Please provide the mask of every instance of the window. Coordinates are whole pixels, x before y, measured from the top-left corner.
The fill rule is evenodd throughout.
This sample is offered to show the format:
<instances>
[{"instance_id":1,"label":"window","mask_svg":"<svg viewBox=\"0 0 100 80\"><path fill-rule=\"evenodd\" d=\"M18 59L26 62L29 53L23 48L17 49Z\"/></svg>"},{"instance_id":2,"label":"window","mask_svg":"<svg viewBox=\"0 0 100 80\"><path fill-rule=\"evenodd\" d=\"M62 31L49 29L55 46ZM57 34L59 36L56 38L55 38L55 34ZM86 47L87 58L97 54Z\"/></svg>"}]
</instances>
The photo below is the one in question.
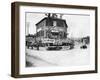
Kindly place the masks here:
<instances>
[{"instance_id":1,"label":"window","mask_svg":"<svg viewBox=\"0 0 100 80\"><path fill-rule=\"evenodd\" d=\"M57 26L57 22L55 21L53 21L53 26Z\"/></svg>"}]
</instances>

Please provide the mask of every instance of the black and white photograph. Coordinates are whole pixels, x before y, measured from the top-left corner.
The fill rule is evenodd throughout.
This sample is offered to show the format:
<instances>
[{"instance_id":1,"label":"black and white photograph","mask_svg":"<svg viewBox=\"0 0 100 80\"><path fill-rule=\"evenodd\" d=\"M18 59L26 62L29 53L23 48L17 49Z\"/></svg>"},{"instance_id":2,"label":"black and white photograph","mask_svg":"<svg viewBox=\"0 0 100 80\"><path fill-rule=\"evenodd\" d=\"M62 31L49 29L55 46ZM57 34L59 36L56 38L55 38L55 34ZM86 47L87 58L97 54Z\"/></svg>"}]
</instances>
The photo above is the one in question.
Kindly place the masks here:
<instances>
[{"instance_id":1,"label":"black and white photograph","mask_svg":"<svg viewBox=\"0 0 100 80\"><path fill-rule=\"evenodd\" d=\"M36 3L18 2L14 2L16 3L12 3L12 57L11 55L12 61L12 76L17 77L30 77L47 76L64 75L75 74L96 73L97 73L97 43L97 7L95 6L88 6L74 5L54 4Z\"/></svg>"},{"instance_id":2,"label":"black and white photograph","mask_svg":"<svg viewBox=\"0 0 100 80\"><path fill-rule=\"evenodd\" d=\"M26 45L25 49L26 55L26 67L41 67L58 66L82 66L90 64L90 15L86 14L72 14L50 13L44 13L30 12L26 12L25 15L25 41Z\"/></svg>"}]
</instances>

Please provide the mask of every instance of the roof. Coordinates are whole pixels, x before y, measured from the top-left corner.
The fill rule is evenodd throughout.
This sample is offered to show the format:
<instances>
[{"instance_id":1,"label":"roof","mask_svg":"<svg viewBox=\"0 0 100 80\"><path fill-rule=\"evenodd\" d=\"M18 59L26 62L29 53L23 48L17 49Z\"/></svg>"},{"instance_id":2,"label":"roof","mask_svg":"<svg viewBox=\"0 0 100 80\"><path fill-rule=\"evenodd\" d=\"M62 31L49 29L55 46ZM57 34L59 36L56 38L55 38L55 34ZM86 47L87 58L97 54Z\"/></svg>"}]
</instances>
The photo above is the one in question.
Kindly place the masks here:
<instances>
[{"instance_id":1,"label":"roof","mask_svg":"<svg viewBox=\"0 0 100 80\"><path fill-rule=\"evenodd\" d=\"M69 26L66 24L66 20L58 18L48 17L46 17L44 18L37 23L36 22L36 26L43 21L46 20L46 25L49 25L53 23L53 21L57 21L58 23L58 25L63 25L63 22L67 28Z\"/></svg>"}]
</instances>

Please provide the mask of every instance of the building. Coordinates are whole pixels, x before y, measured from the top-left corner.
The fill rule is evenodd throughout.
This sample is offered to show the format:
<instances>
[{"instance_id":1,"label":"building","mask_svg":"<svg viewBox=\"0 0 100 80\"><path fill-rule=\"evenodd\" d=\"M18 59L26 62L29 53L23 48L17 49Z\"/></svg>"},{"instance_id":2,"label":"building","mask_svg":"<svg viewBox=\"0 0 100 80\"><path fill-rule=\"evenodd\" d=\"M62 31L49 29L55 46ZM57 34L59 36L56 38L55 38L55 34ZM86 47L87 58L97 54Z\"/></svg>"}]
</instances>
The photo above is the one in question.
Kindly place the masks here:
<instances>
[{"instance_id":1,"label":"building","mask_svg":"<svg viewBox=\"0 0 100 80\"><path fill-rule=\"evenodd\" d=\"M39 42L40 41L45 44L54 45L62 45L62 42L66 41L67 37L67 29L68 27L66 23L66 20L62 19L61 15L59 19L56 14L48 14L48 16L44 18L40 21L37 23L36 24L36 40Z\"/></svg>"}]
</instances>

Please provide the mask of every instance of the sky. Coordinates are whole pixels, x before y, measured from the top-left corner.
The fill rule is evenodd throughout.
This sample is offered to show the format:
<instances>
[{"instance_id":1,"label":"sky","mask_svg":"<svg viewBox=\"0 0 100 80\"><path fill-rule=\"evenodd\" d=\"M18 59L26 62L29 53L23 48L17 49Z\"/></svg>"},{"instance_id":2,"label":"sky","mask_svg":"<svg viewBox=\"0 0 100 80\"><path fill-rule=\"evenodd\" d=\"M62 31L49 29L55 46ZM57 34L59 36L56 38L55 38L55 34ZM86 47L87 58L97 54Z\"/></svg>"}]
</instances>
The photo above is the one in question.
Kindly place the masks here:
<instances>
[{"instance_id":1,"label":"sky","mask_svg":"<svg viewBox=\"0 0 100 80\"><path fill-rule=\"evenodd\" d=\"M90 16L88 15L80 15L72 14L74 15L68 14L64 14L62 17L62 19L65 19L68 26L68 30L67 28L68 33L68 37L76 37L76 38L88 36L90 35ZM35 24L39 22L39 21L45 17L46 17L45 14L46 13L34 13L30 12L32 13L26 13L26 35L28 33L32 34L36 33L36 28Z\"/></svg>"}]
</instances>

